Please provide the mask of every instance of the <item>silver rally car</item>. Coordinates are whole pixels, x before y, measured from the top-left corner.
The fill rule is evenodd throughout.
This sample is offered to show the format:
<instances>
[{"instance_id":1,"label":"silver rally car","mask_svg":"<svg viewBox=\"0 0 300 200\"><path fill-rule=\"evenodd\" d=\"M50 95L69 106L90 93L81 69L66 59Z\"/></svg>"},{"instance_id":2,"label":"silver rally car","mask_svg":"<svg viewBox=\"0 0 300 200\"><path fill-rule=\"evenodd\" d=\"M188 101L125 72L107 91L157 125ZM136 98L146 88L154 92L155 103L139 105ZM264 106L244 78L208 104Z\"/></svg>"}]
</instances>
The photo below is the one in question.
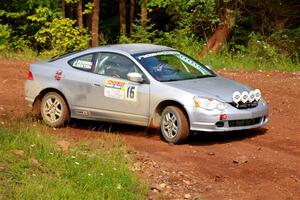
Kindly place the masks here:
<instances>
[{"instance_id":1,"label":"silver rally car","mask_svg":"<svg viewBox=\"0 0 300 200\"><path fill-rule=\"evenodd\" d=\"M268 122L268 106L261 96L260 90L251 88L243 84L220 76L204 65L184 54L170 47L147 44L122 44L98 47L59 56L48 61L35 63L30 66L27 79L25 83L25 99L33 109L33 114L41 117L50 127L60 127L66 125L70 118L77 118L147 126L152 127L160 127L162 135L167 142L180 143L185 141L190 132L199 131L214 132L250 129L260 127Z\"/></svg>"}]
</instances>

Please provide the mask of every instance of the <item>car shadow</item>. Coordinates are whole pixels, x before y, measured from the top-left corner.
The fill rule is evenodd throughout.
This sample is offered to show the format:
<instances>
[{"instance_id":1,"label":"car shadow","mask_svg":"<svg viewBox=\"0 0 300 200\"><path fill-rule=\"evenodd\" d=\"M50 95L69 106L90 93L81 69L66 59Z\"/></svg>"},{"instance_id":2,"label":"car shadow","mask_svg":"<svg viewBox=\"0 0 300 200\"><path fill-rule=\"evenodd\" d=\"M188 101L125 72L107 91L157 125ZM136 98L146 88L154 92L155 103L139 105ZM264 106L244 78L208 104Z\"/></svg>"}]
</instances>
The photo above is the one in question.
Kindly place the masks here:
<instances>
[{"instance_id":1,"label":"car shadow","mask_svg":"<svg viewBox=\"0 0 300 200\"><path fill-rule=\"evenodd\" d=\"M158 129L153 129L140 126L114 123L103 122L88 120L72 119L69 124L69 127L77 129L87 130L91 131L95 131L95 133L104 132L113 134L117 134L129 136L145 137L150 139L161 140L161 142L164 142L162 138ZM204 146L216 144L231 143L229 142L240 141L246 139L253 138L266 133L268 129L262 128L253 129L248 130L225 132L221 133L213 132L203 132L191 133L186 143L185 144L197 146Z\"/></svg>"},{"instance_id":2,"label":"car shadow","mask_svg":"<svg viewBox=\"0 0 300 200\"><path fill-rule=\"evenodd\" d=\"M146 137L152 137L157 136L159 135L159 131L155 129L151 129L146 127L134 125L122 124L107 122L95 121L91 120L71 119L70 124L69 122L69 127L73 128L78 129L93 131L98 132L102 132L114 134L139 136Z\"/></svg>"},{"instance_id":3,"label":"car shadow","mask_svg":"<svg viewBox=\"0 0 300 200\"><path fill-rule=\"evenodd\" d=\"M218 132L210 132L212 133L206 132L198 132L194 134L191 134L188 140L189 145L201 146L205 146L209 145L218 144L230 143L235 141L239 141L247 139L254 138L258 136L263 135L267 132L267 128L257 128L255 129L244 130L225 132L220 133Z\"/></svg>"}]
</instances>

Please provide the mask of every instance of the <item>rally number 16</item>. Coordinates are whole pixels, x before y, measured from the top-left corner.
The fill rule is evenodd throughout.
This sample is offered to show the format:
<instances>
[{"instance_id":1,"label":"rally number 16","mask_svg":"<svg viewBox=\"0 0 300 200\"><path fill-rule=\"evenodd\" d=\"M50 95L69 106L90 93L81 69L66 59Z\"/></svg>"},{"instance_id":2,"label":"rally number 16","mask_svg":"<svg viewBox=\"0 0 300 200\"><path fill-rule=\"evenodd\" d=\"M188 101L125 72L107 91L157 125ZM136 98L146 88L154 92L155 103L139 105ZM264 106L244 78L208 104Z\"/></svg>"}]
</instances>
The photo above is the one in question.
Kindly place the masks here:
<instances>
[{"instance_id":1,"label":"rally number 16","mask_svg":"<svg viewBox=\"0 0 300 200\"><path fill-rule=\"evenodd\" d=\"M132 101L135 97L135 93L136 87L135 86L131 86L127 88L127 97L128 99L132 99Z\"/></svg>"}]
</instances>

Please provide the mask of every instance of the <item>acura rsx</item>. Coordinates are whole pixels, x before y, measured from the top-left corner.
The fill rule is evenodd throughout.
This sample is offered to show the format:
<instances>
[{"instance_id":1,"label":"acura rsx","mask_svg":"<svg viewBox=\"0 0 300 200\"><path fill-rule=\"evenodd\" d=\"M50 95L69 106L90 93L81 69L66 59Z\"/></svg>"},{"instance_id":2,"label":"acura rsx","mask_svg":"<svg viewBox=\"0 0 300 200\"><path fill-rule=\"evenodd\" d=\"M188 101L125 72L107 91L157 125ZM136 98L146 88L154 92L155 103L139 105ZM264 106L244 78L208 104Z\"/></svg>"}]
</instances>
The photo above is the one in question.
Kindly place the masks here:
<instances>
[{"instance_id":1,"label":"acura rsx","mask_svg":"<svg viewBox=\"0 0 300 200\"><path fill-rule=\"evenodd\" d=\"M262 97L260 89L253 89L243 84L223 77L215 73L211 69L181 52L169 47L149 44L121 44L104 46L66 54L53 58L47 61L34 63L29 68L28 77L25 83L25 97L34 114L40 116L46 124L52 127L60 127L66 125L71 118L95 120L160 128L162 135L167 142L174 143L181 143L186 140L190 132L197 132L201 131L212 132L230 131L256 128L268 123L268 106Z\"/></svg>"}]
</instances>

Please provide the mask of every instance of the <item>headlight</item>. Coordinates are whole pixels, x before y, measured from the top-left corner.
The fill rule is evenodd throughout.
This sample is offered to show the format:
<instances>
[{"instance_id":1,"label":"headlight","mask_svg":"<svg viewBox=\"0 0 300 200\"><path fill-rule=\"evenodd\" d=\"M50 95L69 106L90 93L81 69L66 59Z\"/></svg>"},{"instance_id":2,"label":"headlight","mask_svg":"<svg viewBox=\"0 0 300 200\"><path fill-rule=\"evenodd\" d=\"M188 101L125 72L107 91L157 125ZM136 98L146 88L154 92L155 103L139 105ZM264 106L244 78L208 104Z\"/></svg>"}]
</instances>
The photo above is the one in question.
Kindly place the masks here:
<instances>
[{"instance_id":1,"label":"headlight","mask_svg":"<svg viewBox=\"0 0 300 200\"><path fill-rule=\"evenodd\" d=\"M225 109L226 109L226 105L223 103L219 101L214 99L210 99L199 97L194 97L194 102L196 107L199 107L209 110L217 109L221 111Z\"/></svg>"}]
</instances>

